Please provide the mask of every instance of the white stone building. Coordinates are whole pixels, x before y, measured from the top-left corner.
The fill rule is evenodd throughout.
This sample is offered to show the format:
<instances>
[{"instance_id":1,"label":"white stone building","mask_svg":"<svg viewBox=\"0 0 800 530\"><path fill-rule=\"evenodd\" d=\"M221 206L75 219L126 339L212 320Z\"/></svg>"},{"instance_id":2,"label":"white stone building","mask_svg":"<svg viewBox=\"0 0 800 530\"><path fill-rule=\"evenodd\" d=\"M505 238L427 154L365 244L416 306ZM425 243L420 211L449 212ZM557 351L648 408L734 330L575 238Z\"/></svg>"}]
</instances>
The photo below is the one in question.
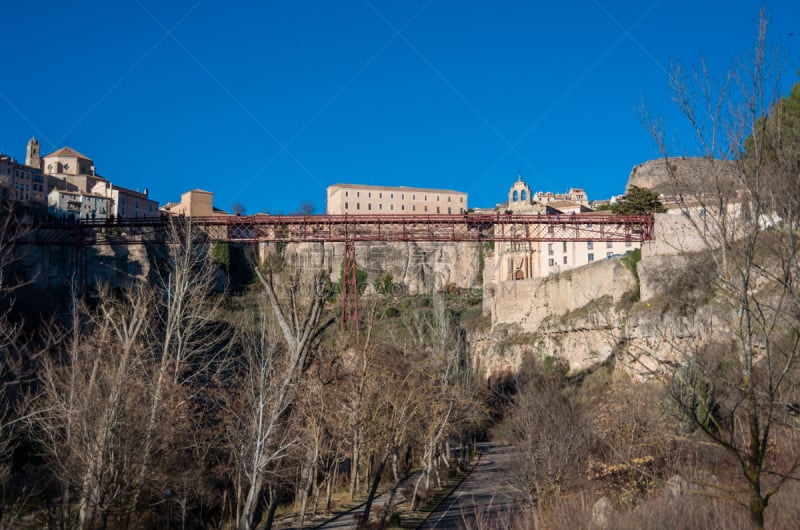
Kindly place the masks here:
<instances>
[{"instance_id":1,"label":"white stone building","mask_svg":"<svg viewBox=\"0 0 800 530\"><path fill-rule=\"evenodd\" d=\"M110 214L111 199L99 195L85 194L82 192L73 192L54 189L48 195L48 213L53 216L59 218L73 220L104 220L108 218Z\"/></svg>"},{"instance_id":2,"label":"white stone building","mask_svg":"<svg viewBox=\"0 0 800 530\"><path fill-rule=\"evenodd\" d=\"M408 215L455 214L467 213L467 193L450 190L420 188L341 184L335 184L327 188L326 214L333 215L399 214Z\"/></svg>"},{"instance_id":3,"label":"white stone building","mask_svg":"<svg viewBox=\"0 0 800 530\"><path fill-rule=\"evenodd\" d=\"M517 280L543 277L589 264L600 260L618 257L641 246L638 242L591 241L587 242L561 241L550 242L499 242L495 244L494 259L496 281ZM568 215L584 224L587 229L592 228L592 218L601 215L608 215L608 212L594 212L588 207L589 199L581 188L573 188L565 194L542 192L531 193L531 189L520 177L510 188L507 203L497 206L514 214ZM536 197L541 198L543 202L538 201Z\"/></svg>"}]
</instances>

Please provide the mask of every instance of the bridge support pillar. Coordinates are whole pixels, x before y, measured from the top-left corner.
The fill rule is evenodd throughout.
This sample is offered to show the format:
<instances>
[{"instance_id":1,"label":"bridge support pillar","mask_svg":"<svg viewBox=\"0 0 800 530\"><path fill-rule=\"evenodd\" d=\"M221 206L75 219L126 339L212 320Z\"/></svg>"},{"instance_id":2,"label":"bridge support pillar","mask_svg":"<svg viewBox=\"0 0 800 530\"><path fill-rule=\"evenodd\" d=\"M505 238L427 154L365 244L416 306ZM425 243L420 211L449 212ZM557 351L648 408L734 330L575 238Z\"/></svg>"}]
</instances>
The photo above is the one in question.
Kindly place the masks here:
<instances>
[{"instance_id":1,"label":"bridge support pillar","mask_svg":"<svg viewBox=\"0 0 800 530\"><path fill-rule=\"evenodd\" d=\"M343 339L348 337L352 346L357 346L359 337L358 299L357 270L355 251L355 244L351 239L345 242L342 276L342 290L340 294L341 300L341 331Z\"/></svg>"}]
</instances>

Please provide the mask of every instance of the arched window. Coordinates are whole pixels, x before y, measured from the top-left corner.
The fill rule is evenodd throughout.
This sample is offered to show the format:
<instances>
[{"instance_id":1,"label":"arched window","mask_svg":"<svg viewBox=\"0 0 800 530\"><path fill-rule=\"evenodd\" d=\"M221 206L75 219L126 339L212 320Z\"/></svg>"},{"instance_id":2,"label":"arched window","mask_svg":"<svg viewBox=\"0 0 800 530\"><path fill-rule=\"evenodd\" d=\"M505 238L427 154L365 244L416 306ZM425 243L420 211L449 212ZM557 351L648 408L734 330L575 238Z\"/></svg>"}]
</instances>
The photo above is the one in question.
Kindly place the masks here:
<instances>
[{"instance_id":1,"label":"arched window","mask_svg":"<svg viewBox=\"0 0 800 530\"><path fill-rule=\"evenodd\" d=\"M513 200L514 202L518 201L518 192L519 191L515 190L513 192Z\"/></svg>"},{"instance_id":2,"label":"arched window","mask_svg":"<svg viewBox=\"0 0 800 530\"><path fill-rule=\"evenodd\" d=\"M526 200L526 190L522 190L521 193L521 200L524 201Z\"/></svg>"}]
</instances>

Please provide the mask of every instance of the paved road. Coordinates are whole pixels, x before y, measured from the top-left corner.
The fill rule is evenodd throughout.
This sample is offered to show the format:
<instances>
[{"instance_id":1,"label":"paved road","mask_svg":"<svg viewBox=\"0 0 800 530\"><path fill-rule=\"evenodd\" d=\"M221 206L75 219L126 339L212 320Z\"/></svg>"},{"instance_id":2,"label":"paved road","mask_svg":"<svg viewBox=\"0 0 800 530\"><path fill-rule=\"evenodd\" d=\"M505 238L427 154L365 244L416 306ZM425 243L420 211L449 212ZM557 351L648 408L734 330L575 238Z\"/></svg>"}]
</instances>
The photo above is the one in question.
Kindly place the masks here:
<instances>
[{"instance_id":1,"label":"paved road","mask_svg":"<svg viewBox=\"0 0 800 530\"><path fill-rule=\"evenodd\" d=\"M509 471L514 464L513 454L516 449L510 446L488 443L479 444L480 458L474 470L447 499L443 501L438 510L432 513L420 528L425 530L436 529L448 529L481 528L486 526L477 523L477 521L490 522L512 518L519 496L508 483Z\"/></svg>"},{"instance_id":2,"label":"paved road","mask_svg":"<svg viewBox=\"0 0 800 530\"><path fill-rule=\"evenodd\" d=\"M474 469L441 505L426 520L420 528L428 530L433 529L445 530L481 527L475 524L476 520L489 521L503 520L513 513L518 496L508 484L509 469L514 465L513 453L517 450L513 447L491 443L482 443L478 445L480 457ZM361 514L363 507L342 515L321 525L317 529L334 530L352 530L356 528L354 514ZM377 498L373 505L373 513L378 515L388 495L384 494ZM396 494L394 502L402 502L402 486ZM409 481L416 477L408 477Z\"/></svg>"}]
</instances>

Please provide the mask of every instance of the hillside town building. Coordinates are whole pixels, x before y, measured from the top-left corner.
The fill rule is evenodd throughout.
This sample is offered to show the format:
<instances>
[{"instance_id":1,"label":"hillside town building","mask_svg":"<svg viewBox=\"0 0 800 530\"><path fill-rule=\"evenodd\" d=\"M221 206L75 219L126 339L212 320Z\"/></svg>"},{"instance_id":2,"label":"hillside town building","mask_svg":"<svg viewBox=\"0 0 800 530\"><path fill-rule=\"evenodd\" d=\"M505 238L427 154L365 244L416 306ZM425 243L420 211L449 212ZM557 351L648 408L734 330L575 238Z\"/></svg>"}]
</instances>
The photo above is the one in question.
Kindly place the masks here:
<instances>
[{"instance_id":1,"label":"hillside town building","mask_svg":"<svg viewBox=\"0 0 800 530\"><path fill-rule=\"evenodd\" d=\"M332 215L399 214L409 215L442 214L462 214L467 212L467 193L449 190L418 188L343 184L335 184L327 188L326 214Z\"/></svg>"},{"instance_id":2,"label":"hillside town building","mask_svg":"<svg viewBox=\"0 0 800 530\"><path fill-rule=\"evenodd\" d=\"M47 204L48 212L55 216L86 219L154 217L159 215L158 203L150 199L147 188L140 192L112 184L109 180L97 174L93 160L70 147L64 147L42 157L40 143L35 137L27 143L25 164L18 163L11 157L0 155L0 182L8 198L26 202Z\"/></svg>"},{"instance_id":3,"label":"hillside town building","mask_svg":"<svg viewBox=\"0 0 800 530\"><path fill-rule=\"evenodd\" d=\"M200 217L216 215L226 215L223 211L213 207L213 193L199 189L195 189L182 193L180 202L169 202L165 205L161 207L161 211L168 214L190 217Z\"/></svg>"},{"instance_id":4,"label":"hillside town building","mask_svg":"<svg viewBox=\"0 0 800 530\"><path fill-rule=\"evenodd\" d=\"M17 162L13 157L0 153L0 197L30 204L44 204L47 190L44 176L38 167L33 167Z\"/></svg>"},{"instance_id":5,"label":"hillside town building","mask_svg":"<svg viewBox=\"0 0 800 530\"><path fill-rule=\"evenodd\" d=\"M600 260L618 257L641 246L641 244L630 241L620 242L586 242L559 241L555 242L496 242L494 257L497 281L518 280L542 277L572 269ZM548 192L531 193L531 187L519 177L509 190L507 203L499 204L498 209L513 214L563 215L578 216L591 229L592 218L598 215L607 215L609 212L595 212L589 206L589 200L585 190L578 188L571 188L567 193L559 194Z\"/></svg>"},{"instance_id":6,"label":"hillside town building","mask_svg":"<svg viewBox=\"0 0 800 530\"><path fill-rule=\"evenodd\" d=\"M81 219L100 220L108 219L111 206L111 199L99 195L85 194L82 192L73 192L53 189L48 195L48 213L55 217L73 220Z\"/></svg>"}]
</instances>

